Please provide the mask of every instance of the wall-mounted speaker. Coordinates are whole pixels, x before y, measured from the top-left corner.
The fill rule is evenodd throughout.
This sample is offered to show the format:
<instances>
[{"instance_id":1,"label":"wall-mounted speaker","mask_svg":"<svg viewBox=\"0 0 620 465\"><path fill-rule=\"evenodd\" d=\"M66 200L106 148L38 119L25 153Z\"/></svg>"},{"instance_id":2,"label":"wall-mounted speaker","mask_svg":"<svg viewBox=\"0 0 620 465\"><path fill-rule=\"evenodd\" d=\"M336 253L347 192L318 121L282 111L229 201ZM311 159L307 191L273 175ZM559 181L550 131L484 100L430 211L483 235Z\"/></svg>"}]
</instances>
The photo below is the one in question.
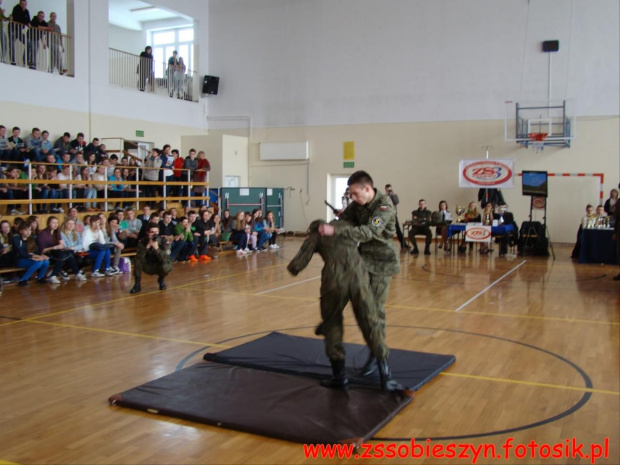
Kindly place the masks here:
<instances>
[{"instance_id":1,"label":"wall-mounted speaker","mask_svg":"<svg viewBox=\"0 0 620 465\"><path fill-rule=\"evenodd\" d=\"M202 93L205 94L217 95L219 86L219 77L213 76L204 76L203 86Z\"/></svg>"},{"instance_id":2,"label":"wall-mounted speaker","mask_svg":"<svg viewBox=\"0 0 620 465\"><path fill-rule=\"evenodd\" d=\"M542 51L545 52L557 52L559 49L559 40L552 40L548 41L543 41L542 44Z\"/></svg>"}]
</instances>

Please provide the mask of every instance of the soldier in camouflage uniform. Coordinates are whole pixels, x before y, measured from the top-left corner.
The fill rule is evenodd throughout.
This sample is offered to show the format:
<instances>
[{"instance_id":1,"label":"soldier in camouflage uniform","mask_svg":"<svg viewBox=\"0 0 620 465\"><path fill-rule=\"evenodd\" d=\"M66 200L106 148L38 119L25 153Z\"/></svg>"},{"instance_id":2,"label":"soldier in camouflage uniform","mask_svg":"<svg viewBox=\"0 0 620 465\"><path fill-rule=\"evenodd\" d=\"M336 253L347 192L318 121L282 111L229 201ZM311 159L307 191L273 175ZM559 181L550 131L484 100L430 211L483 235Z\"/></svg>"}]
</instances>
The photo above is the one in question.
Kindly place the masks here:
<instances>
[{"instance_id":1,"label":"soldier in camouflage uniform","mask_svg":"<svg viewBox=\"0 0 620 465\"><path fill-rule=\"evenodd\" d=\"M147 234L138 244L136 256L134 262L134 272L135 284L129 293L134 294L141 291L141 275L143 271L150 275L157 275L160 290L166 290L165 278L172 268L172 264L170 258L170 245L165 237L158 237L159 231L159 226L154 223L150 223Z\"/></svg>"},{"instance_id":2,"label":"soldier in camouflage uniform","mask_svg":"<svg viewBox=\"0 0 620 465\"><path fill-rule=\"evenodd\" d=\"M370 275L370 288L375 300L375 311L383 338L385 340L386 313L385 306L392 277L400 271L399 253L393 239L395 234L396 210L389 196L382 193L373 187L373 181L369 174L364 171L356 171L348 180L349 192L354 202L347 207L339 216L340 220L333 225L329 224L322 225L319 229L320 234L341 236L360 243L359 250ZM371 353L360 373L364 376L369 376L377 368L375 356ZM386 359L378 363L381 376L389 379L389 367Z\"/></svg>"},{"instance_id":3,"label":"soldier in camouflage uniform","mask_svg":"<svg viewBox=\"0 0 620 465\"><path fill-rule=\"evenodd\" d=\"M320 254L325 263L322 270L321 291L321 309L322 323L317 327L316 335L324 335L326 352L332 365L333 377L329 380L324 380L321 384L327 387L348 390L348 381L345 374L345 353L343 343L343 312L348 302L351 301L355 317L365 340L373 355L378 360L387 360L389 351L384 342L384 336L376 316L374 300L369 287L369 276L363 260L357 249L357 242L344 236L321 236L318 232L320 226L325 223L319 219L310 224L309 235L295 257L289 264L287 269L294 275L305 269L315 252ZM382 375L381 381L383 389L391 391L405 388L388 376L385 380Z\"/></svg>"}]
</instances>

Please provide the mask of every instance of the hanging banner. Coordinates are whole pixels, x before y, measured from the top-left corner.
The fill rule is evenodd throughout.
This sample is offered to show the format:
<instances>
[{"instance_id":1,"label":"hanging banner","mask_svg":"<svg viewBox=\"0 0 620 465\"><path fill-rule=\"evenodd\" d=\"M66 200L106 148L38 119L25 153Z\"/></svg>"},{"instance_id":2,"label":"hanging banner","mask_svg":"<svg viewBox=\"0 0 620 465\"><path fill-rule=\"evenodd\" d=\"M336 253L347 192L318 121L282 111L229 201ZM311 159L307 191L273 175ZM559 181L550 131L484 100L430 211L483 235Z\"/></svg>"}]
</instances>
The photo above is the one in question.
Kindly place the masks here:
<instances>
[{"instance_id":1,"label":"hanging banner","mask_svg":"<svg viewBox=\"0 0 620 465\"><path fill-rule=\"evenodd\" d=\"M514 159L476 160L470 160L466 159L459 162L459 187L476 188L514 188Z\"/></svg>"},{"instance_id":2,"label":"hanging banner","mask_svg":"<svg viewBox=\"0 0 620 465\"><path fill-rule=\"evenodd\" d=\"M491 242L492 232L492 226L484 226L479 224L469 223L466 226L466 233L465 231L466 242Z\"/></svg>"}]
</instances>

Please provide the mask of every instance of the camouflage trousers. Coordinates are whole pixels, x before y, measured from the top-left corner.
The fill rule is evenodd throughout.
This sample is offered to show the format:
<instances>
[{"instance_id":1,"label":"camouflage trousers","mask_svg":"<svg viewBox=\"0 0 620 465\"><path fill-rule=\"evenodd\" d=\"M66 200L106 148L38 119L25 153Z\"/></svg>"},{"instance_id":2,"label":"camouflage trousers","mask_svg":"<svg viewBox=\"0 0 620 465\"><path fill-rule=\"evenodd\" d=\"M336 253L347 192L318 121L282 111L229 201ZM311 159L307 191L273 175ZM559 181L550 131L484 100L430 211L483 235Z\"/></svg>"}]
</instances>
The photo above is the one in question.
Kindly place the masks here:
<instances>
[{"instance_id":1,"label":"camouflage trousers","mask_svg":"<svg viewBox=\"0 0 620 465\"><path fill-rule=\"evenodd\" d=\"M356 320L366 343L375 357L380 360L387 358L389 352L385 342L385 312L382 318L377 313L377 308L371 293L371 283L368 279L356 276L348 283L343 283L337 279L323 280L321 287L321 314L323 321L317 328L316 334L325 336L325 349L329 360L343 360L345 356L343 341L343 311L350 300ZM389 280L386 287L389 288ZM387 292L383 302L387 296Z\"/></svg>"},{"instance_id":2,"label":"camouflage trousers","mask_svg":"<svg viewBox=\"0 0 620 465\"><path fill-rule=\"evenodd\" d=\"M171 270L171 264L168 263L164 264L151 262L147 260L142 260L136 259L134 262L134 277L140 278L143 272L149 275L156 275L162 278L166 276Z\"/></svg>"}]
</instances>

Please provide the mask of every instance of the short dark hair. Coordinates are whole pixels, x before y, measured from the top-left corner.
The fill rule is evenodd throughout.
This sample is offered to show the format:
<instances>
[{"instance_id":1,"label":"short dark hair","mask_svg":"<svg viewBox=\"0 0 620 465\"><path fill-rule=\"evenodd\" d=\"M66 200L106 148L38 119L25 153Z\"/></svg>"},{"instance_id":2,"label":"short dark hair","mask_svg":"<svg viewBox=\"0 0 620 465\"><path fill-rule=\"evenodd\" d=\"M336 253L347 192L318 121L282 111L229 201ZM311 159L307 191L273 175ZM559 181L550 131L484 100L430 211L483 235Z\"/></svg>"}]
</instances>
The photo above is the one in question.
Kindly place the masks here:
<instances>
[{"instance_id":1,"label":"short dark hair","mask_svg":"<svg viewBox=\"0 0 620 465\"><path fill-rule=\"evenodd\" d=\"M49 134L49 131L45 130L41 132L43 133L41 134Z\"/></svg>"},{"instance_id":2,"label":"short dark hair","mask_svg":"<svg viewBox=\"0 0 620 465\"><path fill-rule=\"evenodd\" d=\"M193 148L192 147L189 151L189 153L195 152L194 153L197 151Z\"/></svg>"},{"instance_id":3,"label":"short dark hair","mask_svg":"<svg viewBox=\"0 0 620 465\"><path fill-rule=\"evenodd\" d=\"M35 126L32 130L33 134L35 131L39 131L40 133L40 129L36 127Z\"/></svg>"},{"instance_id":4,"label":"short dark hair","mask_svg":"<svg viewBox=\"0 0 620 465\"><path fill-rule=\"evenodd\" d=\"M179 154L179 150L175 149L174 149L170 151L172 152L170 153L174 153Z\"/></svg>"},{"instance_id":5,"label":"short dark hair","mask_svg":"<svg viewBox=\"0 0 620 465\"><path fill-rule=\"evenodd\" d=\"M164 145L162 150L164 150L169 147L172 147L168 144L166 144Z\"/></svg>"},{"instance_id":6,"label":"short dark hair","mask_svg":"<svg viewBox=\"0 0 620 465\"><path fill-rule=\"evenodd\" d=\"M422 202L426 202L427 201L423 198L420 198L418 203Z\"/></svg>"},{"instance_id":7,"label":"short dark hair","mask_svg":"<svg viewBox=\"0 0 620 465\"><path fill-rule=\"evenodd\" d=\"M95 141L99 142L99 139L97 138L93 138L93 140L91 141L95 142ZM79 134L78 135L79 137Z\"/></svg>"},{"instance_id":8,"label":"short dark hair","mask_svg":"<svg viewBox=\"0 0 620 465\"><path fill-rule=\"evenodd\" d=\"M21 130L19 127L15 126L14 128L13 126L12 132L16 130L22 131Z\"/></svg>"},{"instance_id":9,"label":"short dark hair","mask_svg":"<svg viewBox=\"0 0 620 465\"><path fill-rule=\"evenodd\" d=\"M68 137L70 138L71 136L69 132L65 132L63 135L63 137Z\"/></svg>"},{"instance_id":10,"label":"short dark hair","mask_svg":"<svg viewBox=\"0 0 620 465\"><path fill-rule=\"evenodd\" d=\"M116 154L112 154L109 158L111 160L118 160L118 156Z\"/></svg>"},{"instance_id":11,"label":"short dark hair","mask_svg":"<svg viewBox=\"0 0 620 465\"><path fill-rule=\"evenodd\" d=\"M357 171L350 176L346 185L351 186L357 184L362 186L369 185L373 188L375 186L371 177L367 172L361 170Z\"/></svg>"}]
</instances>

